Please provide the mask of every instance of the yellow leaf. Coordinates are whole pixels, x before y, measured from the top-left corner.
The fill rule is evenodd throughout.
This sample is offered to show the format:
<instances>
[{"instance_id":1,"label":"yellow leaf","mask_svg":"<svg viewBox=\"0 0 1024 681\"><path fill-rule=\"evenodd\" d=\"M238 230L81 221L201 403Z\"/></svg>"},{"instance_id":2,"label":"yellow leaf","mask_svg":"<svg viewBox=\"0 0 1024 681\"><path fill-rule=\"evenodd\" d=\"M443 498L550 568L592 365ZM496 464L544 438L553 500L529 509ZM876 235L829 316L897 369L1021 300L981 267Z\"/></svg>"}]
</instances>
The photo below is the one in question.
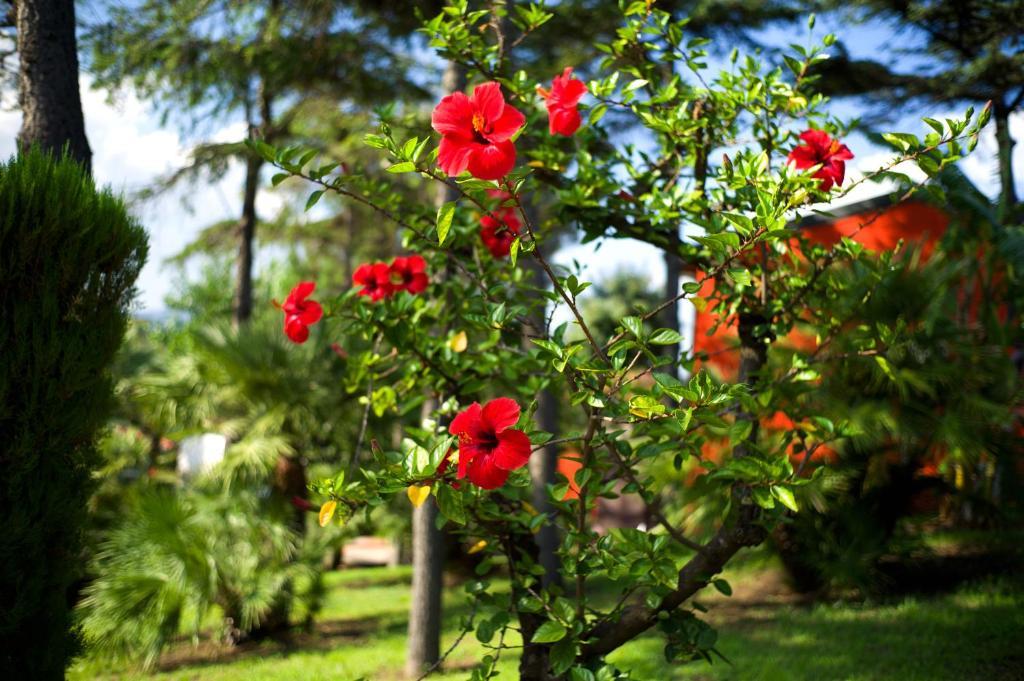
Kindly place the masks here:
<instances>
[{"instance_id":1,"label":"yellow leaf","mask_svg":"<svg viewBox=\"0 0 1024 681\"><path fill-rule=\"evenodd\" d=\"M523 509L531 516L535 516L539 513L537 511L529 502L523 501L522 504Z\"/></svg>"},{"instance_id":2,"label":"yellow leaf","mask_svg":"<svg viewBox=\"0 0 1024 681\"><path fill-rule=\"evenodd\" d=\"M471 555L479 552L483 550L488 544L487 540L481 540L477 542L472 546L468 549L467 553Z\"/></svg>"},{"instance_id":3,"label":"yellow leaf","mask_svg":"<svg viewBox=\"0 0 1024 681\"><path fill-rule=\"evenodd\" d=\"M467 334L463 331L460 331L452 337L449 342L449 346L453 352L458 353L464 352L467 348L468 342Z\"/></svg>"},{"instance_id":4,"label":"yellow leaf","mask_svg":"<svg viewBox=\"0 0 1024 681\"><path fill-rule=\"evenodd\" d=\"M694 306L698 312L703 312L707 304L707 300L703 298L691 298L690 301Z\"/></svg>"},{"instance_id":5,"label":"yellow leaf","mask_svg":"<svg viewBox=\"0 0 1024 681\"><path fill-rule=\"evenodd\" d=\"M431 487L428 485L421 486L411 485L407 489L407 496L414 507L419 508L427 499L430 495Z\"/></svg>"},{"instance_id":6,"label":"yellow leaf","mask_svg":"<svg viewBox=\"0 0 1024 681\"><path fill-rule=\"evenodd\" d=\"M319 512L319 526L324 527L330 522L334 515L337 505L337 501L331 500L323 504Z\"/></svg>"}]
</instances>

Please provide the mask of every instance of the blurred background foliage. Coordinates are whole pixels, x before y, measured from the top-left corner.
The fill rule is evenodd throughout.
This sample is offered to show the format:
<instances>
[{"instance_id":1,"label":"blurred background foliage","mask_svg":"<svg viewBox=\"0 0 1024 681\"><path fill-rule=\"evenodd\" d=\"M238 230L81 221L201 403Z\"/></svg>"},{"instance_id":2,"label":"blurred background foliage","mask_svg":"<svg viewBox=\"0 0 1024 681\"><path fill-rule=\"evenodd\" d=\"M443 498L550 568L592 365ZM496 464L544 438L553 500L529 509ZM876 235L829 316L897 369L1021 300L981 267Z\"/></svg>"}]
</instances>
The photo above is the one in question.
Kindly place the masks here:
<instances>
[{"instance_id":1,"label":"blurred background foliage","mask_svg":"<svg viewBox=\"0 0 1024 681\"><path fill-rule=\"evenodd\" d=\"M312 621L323 599L323 572L333 567L342 541L359 533L405 538L409 511L403 504L329 532L308 521L306 482L349 468L361 438L417 425L418 413L358 389L374 359L374 349L319 324L302 347L287 342L274 306L298 280L316 280L324 302L347 287L358 263L394 255L401 249L395 231L364 207L325 195L312 212L302 210L309 189L288 180L276 185L243 143L253 135L282 147L300 143L384 183L381 157L360 140L379 117L397 129L424 129L444 66L427 58L417 16L437 13L441 2L155 2L105 3L98 23L85 27L83 44L96 85L113 93L131 88L197 140L187 163L145 193L149 197L177 184L220 178L234 162L247 165L240 219L210 224L167 265L177 283L164 320L135 322L114 366L116 411L99 446L102 463L91 498L80 619L86 640L98 654L126 656L151 667L172 639L211 632L232 644ZM926 554L921 528L1004 528L1020 525L1020 329L1005 322L1021 309L1024 238L1005 191L992 201L954 170L942 179L952 226L927 260L911 243L861 270L844 271L849 297L833 301L835 316L858 320L832 343L831 351L852 353L812 390L792 389L789 428L813 428L812 413L841 428L844 436L830 452L793 451L793 464L815 478L803 491L802 511L773 536L773 546L799 589L864 595L891 589L898 577L888 567L893 556ZM788 27L820 2L659 2L659 7L690 16L693 33L721 39L711 46L723 53L739 42L775 60L763 30ZM608 40L620 19L613 2L559 2L544 41L528 41L514 66L547 74L573 63L585 77L592 43ZM654 307L665 296L653 287L648 264L595 281L582 306L601 338L609 338L621 316ZM943 73L874 80L857 76L883 66L838 60L835 70L818 73L823 87L838 96L892 99L896 86L920 99L936 99ZM696 499L703 497L700 462L691 459L678 469L667 461L646 471L660 481L662 507L694 537L713 532ZM228 438L224 460L187 480L176 469L182 439L213 432ZM873 319L912 330L912 340L890 350L888 362L855 354L857 334L876 334ZM1019 83L999 80L1000 69L983 71L995 89L957 91L954 98L973 100L997 91L1011 112L1020 108ZM949 31L949 17L899 16L898 3L862 2L846 10L869 12L884 4L891 20ZM254 251L261 255L250 284L250 310L240 316L240 263ZM216 122L245 120L237 140L204 139ZM387 183L428 204L423 186L388 177ZM277 210L257 215L256 198L265 191L280 199ZM540 222L558 222L539 200ZM955 73L967 73L975 62L963 57ZM783 366L794 358L780 353L771 359ZM563 418L562 432L579 427ZM950 54L930 45L927 54Z\"/></svg>"}]
</instances>

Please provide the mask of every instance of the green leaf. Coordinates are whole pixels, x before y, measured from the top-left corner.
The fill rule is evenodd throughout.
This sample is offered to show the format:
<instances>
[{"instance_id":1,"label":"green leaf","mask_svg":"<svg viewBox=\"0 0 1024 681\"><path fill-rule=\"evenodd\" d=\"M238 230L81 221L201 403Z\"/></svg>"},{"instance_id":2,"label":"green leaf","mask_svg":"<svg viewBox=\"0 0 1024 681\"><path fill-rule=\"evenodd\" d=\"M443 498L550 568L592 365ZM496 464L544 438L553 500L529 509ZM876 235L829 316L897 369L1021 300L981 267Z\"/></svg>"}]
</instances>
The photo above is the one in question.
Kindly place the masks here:
<instances>
[{"instance_id":1,"label":"green leaf","mask_svg":"<svg viewBox=\"0 0 1024 681\"><path fill-rule=\"evenodd\" d=\"M315 206L322 196L326 190L320 189L322 190L317 190L311 193L305 205L305 209L306 211L310 210L313 206Z\"/></svg>"},{"instance_id":2,"label":"green leaf","mask_svg":"<svg viewBox=\"0 0 1024 681\"><path fill-rule=\"evenodd\" d=\"M387 168L387 172L396 174L414 171L416 168L415 164L409 161L398 163Z\"/></svg>"},{"instance_id":3,"label":"green leaf","mask_svg":"<svg viewBox=\"0 0 1024 681\"><path fill-rule=\"evenodd\" d=\"M570 681L596 681L592 671L583 667L577 666L571 669L569 677Z\"/></svg>"},{"instance_id":4,"label":"green leaf","mask_svg":"<svg viewBox=\"0 0 1024 681\"><path fill-rule=\"evenodd\" d=\"M540 626L533 635L531 642L536 643L553 643L561 640L567 635L567 630L565 626L558 622L549 620Z\"/></svg>"},{"instance_id":5,"label":"green leaf","mask_svg":"<svg viewBox=\"0 0 1024 681\"><path fill-rule=\"evenodd\" d=\"M559 675L563 674L572 666L578 652L578 647L576 642L571 639L563 639L552 646L549 653L549 662L555 675Z\"/></svg>"},{"instance_id":6,"label":"green leaf","mask_svg":"<svg viewBox=\"0 0 1024 681\"><path fill-rule=\"evenodd\" d=\"M634 316L628 316L623 318L621 322L624 327L638 339L642 336L643 321L638 317Z\"/></svg>"},{"instance_id":7,"label":"green leaf","mask_svg":"<svg viewBox=\"0 0 1024 681\"><path fill-rule=\"evenodd\" d=\"M467 518L461 493L457 492L447 485L442 484L438 487L436 495L437 501L441 512L453 522L462 525L466 523Z\"/></svg>"},{"instance_id":8,"label":"green leaf","mask_svg":"<svg viewBox=\"0 0 1024 681\"><path fill-rule=\"evenodd\" d=\"M712 585L721 593L726 596L732 596L732 589L730 584L724 579L716 579L712 581Z\"/></svg>"},{"instance_id":9,"label":"green leaf","mask_svg":"<svg viewBox=\"0 0 1024 681\"><path fill-rule=\"evenodd\" d=\"M795 497L790 489L786 487L776 485L771 487L772 496L792 511L797 512L798 508Z\"/></svg>"},{"instance_id":10,"label":"green leaf","mask_svg":"<svg viewBox=\"0 0 1024 681\"><path fill-rule=\"evenodd\" d=\"M660 328L653 333L648 340L649 344L660 345L674 345L679 343L682 341L682 337L677 331L667 328Z\"/></svg>"},{"instance_id":11,"label":"green leaf","mask_svg":"<svg viewBox=\"0 0 1024 681\"><path fill-rule=\"evenodd\" d=\"M634 91L647 85L649 81L645 79L636 79L627 84L622 93L628 93Z\"/></svg>"},{"instance_id":12,"label":"green leaf","mask_svg":"<svg viewBox=\"0 0 1024 681\"><path fill-rule=\"evenodd\" d=\"M454 217L456 202L446 202L438 209L436 222L438 239L439 245L443 245L449 233Z\"/></svg>"},{"instance_id":13,"label":"green leaf","mask_svg":"<svg viewBox=\"0 0 1024 681\"><path fill-rule=\"evenodd\" d=\"M752 279L749 271L744 269L734 268L727 271L727 272L731 279L741 286L750 286Z\"/></svg>"}]
</instances>

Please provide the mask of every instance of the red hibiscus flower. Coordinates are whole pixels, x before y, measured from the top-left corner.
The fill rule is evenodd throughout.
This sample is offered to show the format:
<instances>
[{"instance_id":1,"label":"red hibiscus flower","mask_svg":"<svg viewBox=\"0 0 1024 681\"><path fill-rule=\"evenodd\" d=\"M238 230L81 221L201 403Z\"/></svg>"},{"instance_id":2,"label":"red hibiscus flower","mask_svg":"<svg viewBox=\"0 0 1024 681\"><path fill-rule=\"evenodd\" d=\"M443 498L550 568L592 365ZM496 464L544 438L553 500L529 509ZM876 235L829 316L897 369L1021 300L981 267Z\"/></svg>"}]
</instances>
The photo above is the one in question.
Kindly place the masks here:
<instances>
[{"instance_id":1,"label":"red hibiscus flower","mask_svg":"<svg viewBox=\"0 0 1024 681\"><path fill-rule=\"evenodd\" d=\"M425 290L428 284L428 278L426 274L426 262L422 256L414 255L406 257L396 257L390 266L390 282L395 291L407 291L412 294L418 294Z\"/></svg>"},{"instance_id":2,"label":"red hibiscus flower","mask_svg":"<svg viewBox=\"0 0 1024 681\"><path fill-rule=\"evenodd\" d=\"M521 223L517 217L514 208L504 208L492 213L486 214L480 217L481 230L480 236L484 244L495 258L503 258L509 256L511 245L520 233Z\"/></svg>"},{"instance_id":3,"label":"red hibiscus flower","mask_svg":"<svg viewBox=\"0 0 1024 681\"><path fill-rule=\"evenodd\" d=\"M476 87L470 97L460 91L444 97L434 110L432 116L432 126L442 137L438 151L438 165L447 175L455 176L468 169L474 177L486 180L502 179L515 166L516 152L511 139L525 123L524 114L506 104L498 82L487 82Z\"/></svg>"},{"instance_id":4,"label":"red hibiscus flower","mask_svg":"<svg viewBox=\"0 0 1024 681\"><path fill-rule=\"evenodd\" d=\"M524 432L510 428L519 420L520 409L517 403L509 398L497 398L482 406L475 402L453 419L449 431L459 439L457 478L462 479L468 476L470 482L484 489L496 489L507 481L510 471L520 468L528 462L531 452L531 445L528 437Z\"/></svg>"},{"instance_id":5,"label":"red hibiscus flower","mask_svg":"<svg viewBox=\"0 0 1024 681\"><path fill-rule=\"evenodd\" d=\"M391 280L391 271L388 265L382 262L372 263L365 263L359 266L352 275L353 283L363 287L358 293L363 296L367 296L375 302L391 295L394 289Z\"/></svg>"},{"instance_id":6,"label":"red hibiscus flower","mask_svg":"<svg viewBox=\"0 0 1024 681\"><path fill-rule=\"evenodd\" d=\"M284 313L284 331L290 340L299 344L304 343L309 337L309 326L318 322L323 317L323 310L320 304L313 300L306 300L316 287L315 282L301 282L292 289L281 308Z\"/></svg>"},{"instance_id":7,"label":"red hibiscus flower","mask_svg":"<svg viewBox=\"0 0 1024 681\"><path fill-rule=\"evenodd\" d=\"M581 118L578 108L579 101L588 91L586 85L581 81L572 77L573 67L566 67L561 75L553 78L551 90L547 90L538 86L537 92L544 98L549 117L549 130L552 135L572 136L581 125Z\"/></svg>"},{"instance_id":8,"label":"red hibiscus flower","mask_svg":"<svg viewBox=\"0 0 1024 681\"><path fill-rule=\"evenodd\" d=\"M814 166L821 165L820 169L813 175L820 180L820 190L829 191L833 185L841 186L845 176L845 161L855 158L847 146L832 138L825 132L821 130L809 129L801 134L800 138L805 144L799 145L789 153L788 158L799 169L803 170Z\"/></svg>"}]
</instances>

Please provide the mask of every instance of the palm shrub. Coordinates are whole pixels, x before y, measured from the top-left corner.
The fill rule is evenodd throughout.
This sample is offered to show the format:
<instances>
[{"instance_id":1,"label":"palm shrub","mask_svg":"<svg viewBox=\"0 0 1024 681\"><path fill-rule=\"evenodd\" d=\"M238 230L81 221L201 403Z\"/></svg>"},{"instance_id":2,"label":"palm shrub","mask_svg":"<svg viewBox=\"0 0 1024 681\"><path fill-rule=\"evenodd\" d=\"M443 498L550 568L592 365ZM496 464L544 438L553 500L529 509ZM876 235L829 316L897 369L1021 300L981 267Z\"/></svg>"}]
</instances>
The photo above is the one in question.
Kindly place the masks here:
<instances>
[{"instance_id":1,"label":"palm shrub","mask_svg":"<svg viewBox=\"0 0 1024 681\"><path fill-rule=\"evenodd\" d=\"M839 273L844 293L832 301L831 313L851 320L849 331L834 340L832 350L846 360L823 373L820 390L799 396L791 413L817 413L835 423L846 435L835 443L833 466L819 470L815 484L803 488L800 498L805 512L793 515L774 537L794 584L805 590L828 588L871 593L892 586L881 569L883 557L921 548L917 533L903 531L912 516L935 523L935 509L922 514L921 500L933 499L948 520L1006 521L1013 511L985 472L1003 469L1002 485L1009 487L1022 452L1014 426L1022 389L1009 347L1019 347L1021 333L1004 320L1008 302L1019 299L1020 250L1011 246L1017 230L999 225L994 207L952 167L936 178L936 185L944 189L952 224L927 260L920 249L881 256L888 267L873 274L855 266ZM884 352L858 352L856 346L870 336ZM795 454L800 460L814 451L802 450Z\"/></svg>"},{"instance_id":2,"label":"palm shrub","mask_svg":"<svg viewBox=\"0 0 1024 681\"><path fill-rule=\"evenodd\" d=\"M0 333L0 465L2 469L0 512L6 523L0 542L0 672L2 678L62 679L65 666L77 646L70 624L69 590L79 574L83 514L96 462L95 441L110 407L111 387L108 367L124 333L135 282L147 254L146 234L118 198L106 190L98 190L88 175L70 159L55 160L33 150L0 166L0 309L4 321Z\"/></svg>"},{"instance_id":3,"label":"palm shrub","mask_svg":"<svg viewBox=\"0 0 1024 681\"><path fill-rule=\"evenodd\" d=\"M309 611L319 599L320 560L331 537L324 534L304 542L251 491L227 495L203 486L188 490L152 489L140 493L121 524L100 544L90 568L98 577L87 586L80 607L82 631L92 653L140 662L145 669L153 666L166 644L180 632L197 640L203 627L220 616L222 638L237 640L258 627L283 597L299 597Z\"/></svg>"}]
</instances>

